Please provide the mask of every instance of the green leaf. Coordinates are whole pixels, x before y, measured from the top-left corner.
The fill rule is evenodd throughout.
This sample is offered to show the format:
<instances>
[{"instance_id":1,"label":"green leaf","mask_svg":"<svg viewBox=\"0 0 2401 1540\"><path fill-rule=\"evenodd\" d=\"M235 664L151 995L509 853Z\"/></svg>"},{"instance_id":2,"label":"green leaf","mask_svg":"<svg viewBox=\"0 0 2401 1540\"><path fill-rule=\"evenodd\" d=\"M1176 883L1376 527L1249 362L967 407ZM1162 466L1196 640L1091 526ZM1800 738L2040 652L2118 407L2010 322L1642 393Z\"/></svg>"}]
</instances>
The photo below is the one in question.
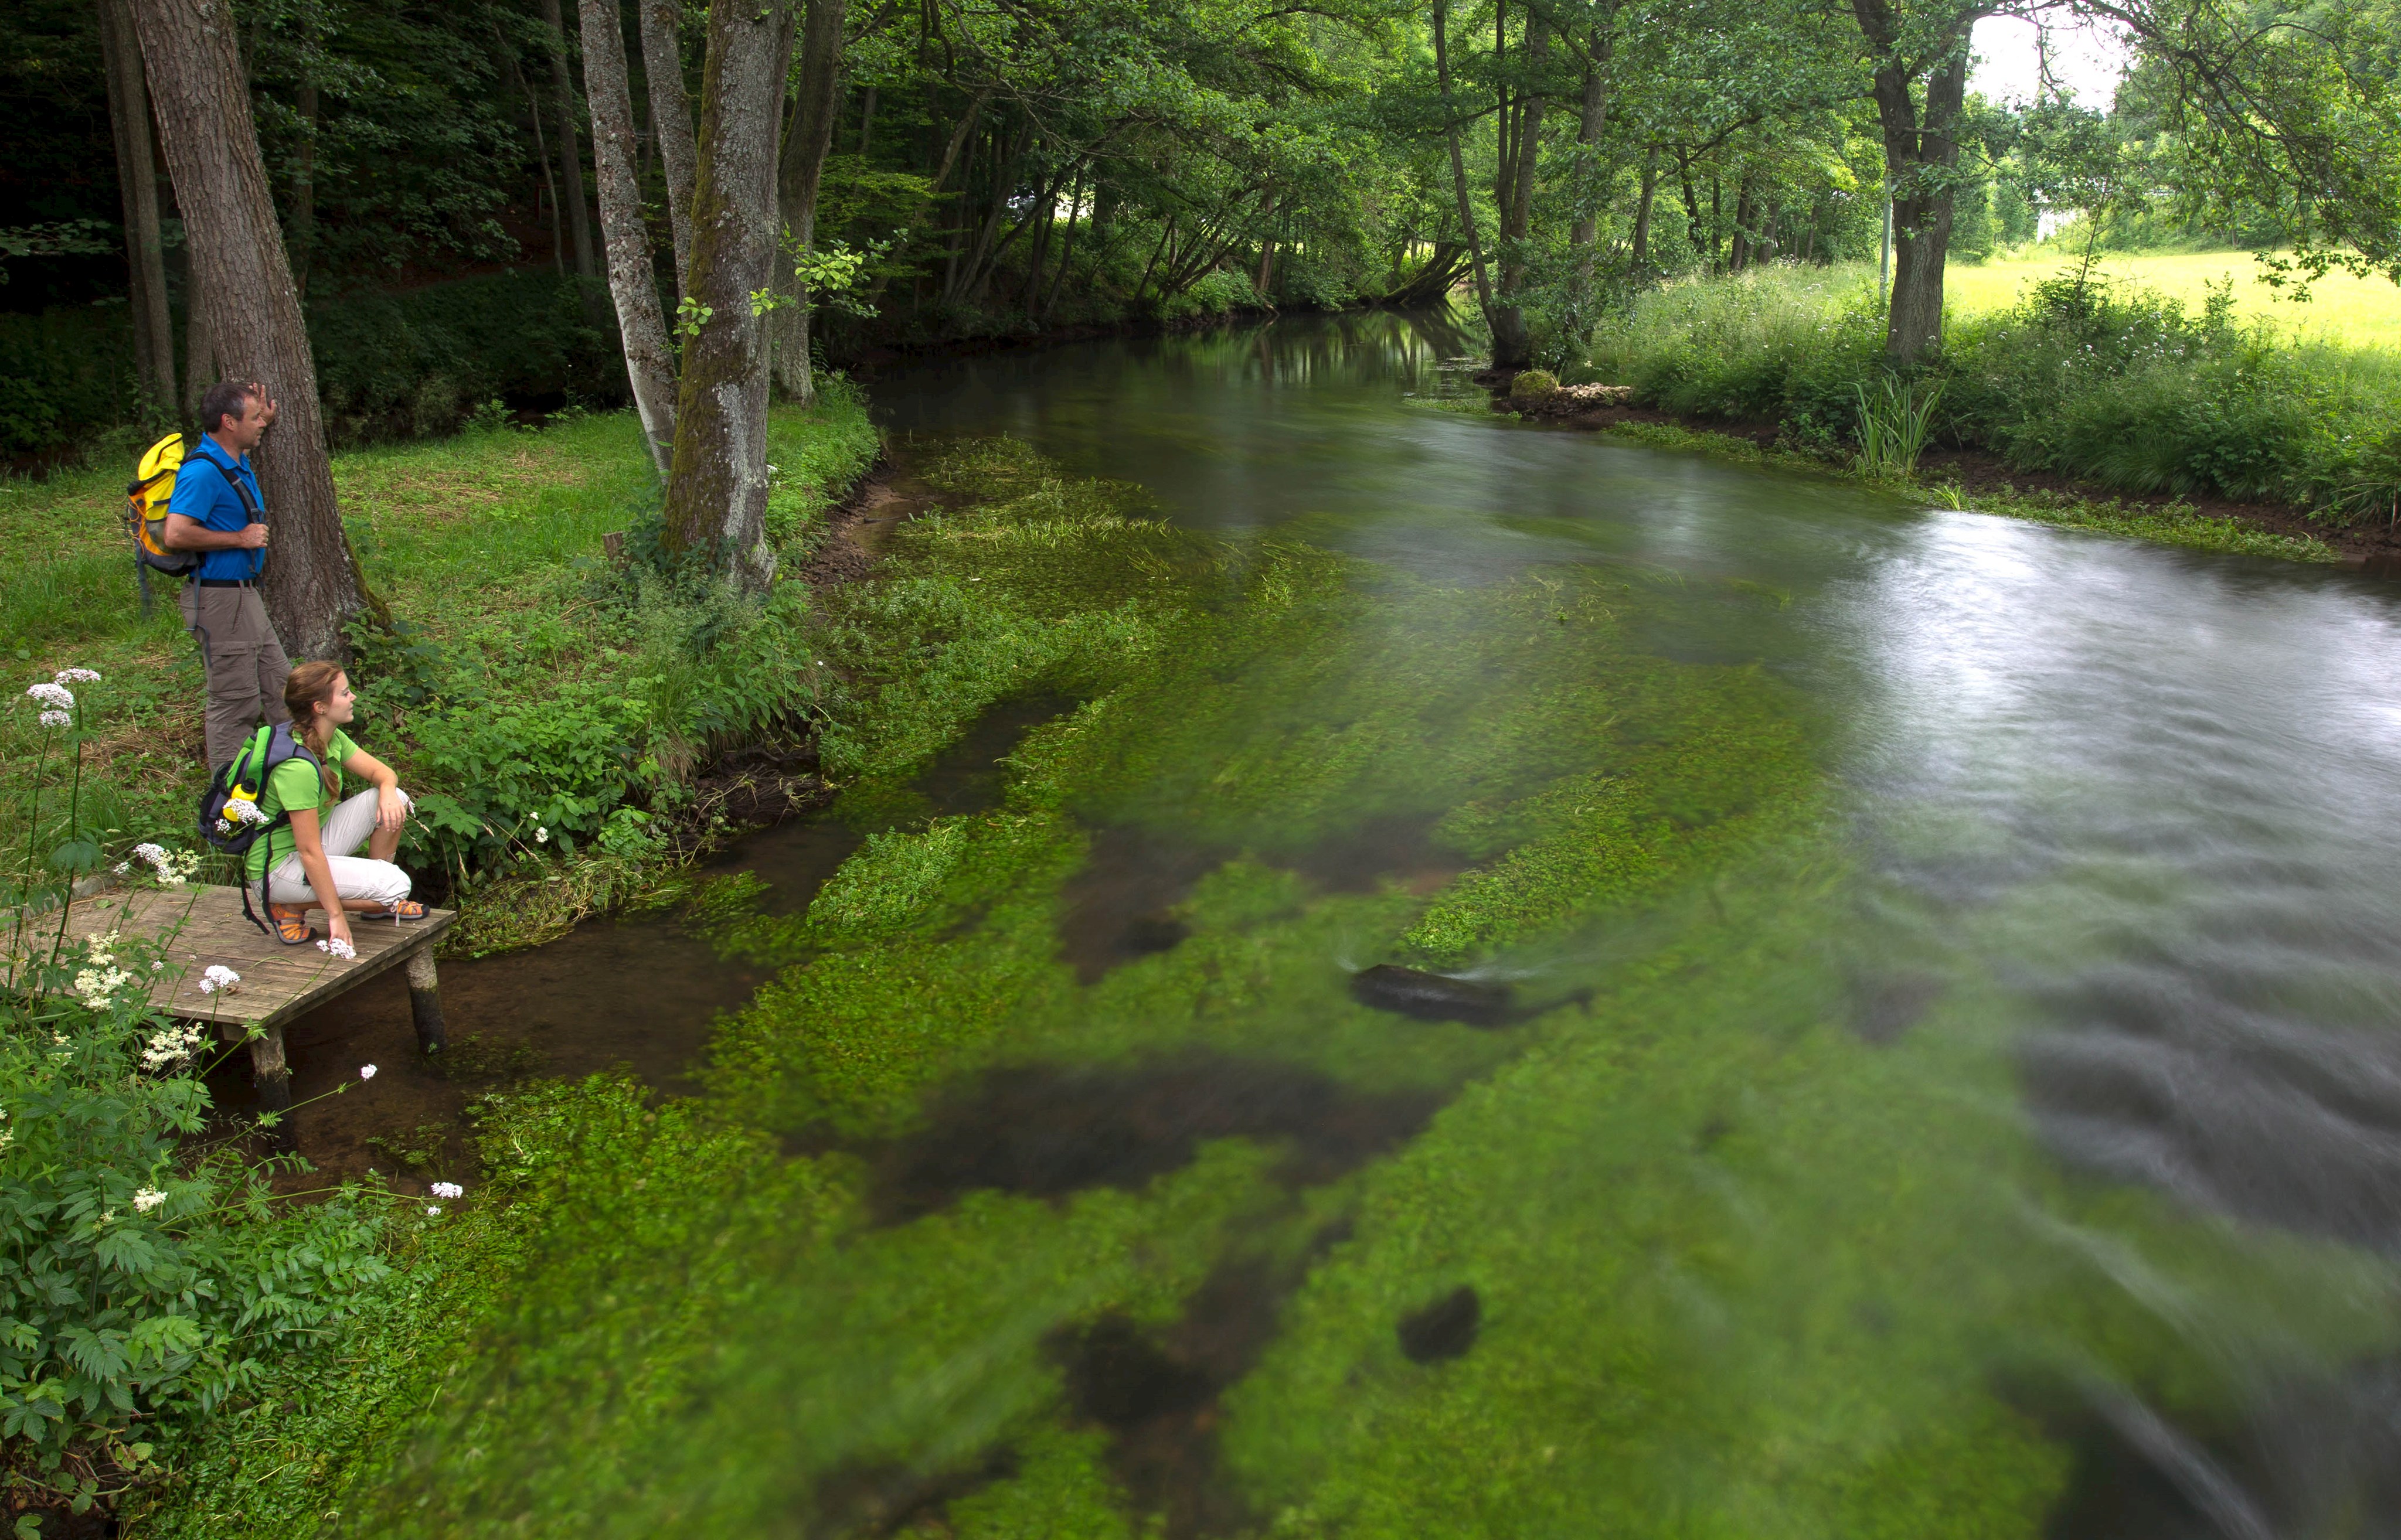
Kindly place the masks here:
<instances>
[{"instance_id":1,"label":"green leaf","mask_svg":"<svg viewBox=\"0 0 2401 1540\"><path fill-rule=\"evenodd\" d=\"M100 846L92 840L78 838L62 843L52 852L49 859L53 868L64 871L88 871L95 868L101 864L103 853Z\"/></svg>"}]
</instances>

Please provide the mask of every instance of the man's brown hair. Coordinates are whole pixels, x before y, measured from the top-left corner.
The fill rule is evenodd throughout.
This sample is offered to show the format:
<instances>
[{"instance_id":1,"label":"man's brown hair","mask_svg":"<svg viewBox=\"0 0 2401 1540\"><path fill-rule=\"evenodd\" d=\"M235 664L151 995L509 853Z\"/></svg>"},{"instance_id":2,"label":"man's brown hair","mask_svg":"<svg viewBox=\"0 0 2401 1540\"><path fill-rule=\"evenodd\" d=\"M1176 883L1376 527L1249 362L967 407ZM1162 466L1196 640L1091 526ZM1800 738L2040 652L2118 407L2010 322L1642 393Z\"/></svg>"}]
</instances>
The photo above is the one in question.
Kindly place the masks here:
<instances>
[{"instance_id":1,"label":"man's brown hair","mask_svg":"<svg viewBox=\"0 0 2401 1540\"><path fill-rule=\"evenodd\" d=\"M199 411L200 431L213 434L222 429L224 418L229 415L239 419L246 414L247 404L257 393L253 385L230 380L219 380L208 388L201 397Z\"/></svg>"}]
</instances>

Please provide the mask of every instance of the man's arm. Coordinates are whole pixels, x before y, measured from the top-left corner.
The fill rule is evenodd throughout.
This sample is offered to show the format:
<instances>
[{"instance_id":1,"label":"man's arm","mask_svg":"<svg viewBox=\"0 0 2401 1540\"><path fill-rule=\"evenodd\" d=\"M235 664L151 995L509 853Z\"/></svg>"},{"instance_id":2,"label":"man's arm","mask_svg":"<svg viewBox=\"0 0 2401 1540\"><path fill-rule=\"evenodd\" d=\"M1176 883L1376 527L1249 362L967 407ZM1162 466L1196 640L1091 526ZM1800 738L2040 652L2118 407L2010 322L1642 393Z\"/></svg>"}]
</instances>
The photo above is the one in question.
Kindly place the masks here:
<instances>
[{"instance_id":1,"label":"man's arm","mask_svg":"<svg viewBox=\"0 0 2401 1540\"><path fill-rule=\"evenodd\" d=\"M170 511L167 516L162 539L170 549L202 551L228 549L261 550L268 542L267 526L263 522L247 524L239 530L226 531L212 528L185 515Z\"/></svg>"}]
</instances>

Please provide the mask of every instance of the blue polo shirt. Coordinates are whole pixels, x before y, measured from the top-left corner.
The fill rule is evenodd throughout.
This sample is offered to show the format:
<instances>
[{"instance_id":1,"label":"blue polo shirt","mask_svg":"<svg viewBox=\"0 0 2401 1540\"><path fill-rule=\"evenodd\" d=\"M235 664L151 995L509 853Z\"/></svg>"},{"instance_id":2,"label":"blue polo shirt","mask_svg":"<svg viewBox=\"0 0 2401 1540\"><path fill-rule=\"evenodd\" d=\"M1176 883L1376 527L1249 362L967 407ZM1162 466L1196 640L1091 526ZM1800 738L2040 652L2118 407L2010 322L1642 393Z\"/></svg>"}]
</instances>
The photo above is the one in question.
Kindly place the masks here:
<instances>
[{"instance_id":1,"label":"blue polo shirt","mask_svg":"<svg viewBox=\"0 0 2401 1540\"><path fill-rule=\"evenodd\" d=\"M231 460L215 442L202 434L186 453L169 503L170 513L184 515L211 529L237 533L252 521L248 511L224 472L232 468L249 491L254 504L263 509L263 495L246 455ZM264 569L265 550L219 549L201 552L197 575L202 578L226 579L256 579Z\"/></svg>"}]
</instances>

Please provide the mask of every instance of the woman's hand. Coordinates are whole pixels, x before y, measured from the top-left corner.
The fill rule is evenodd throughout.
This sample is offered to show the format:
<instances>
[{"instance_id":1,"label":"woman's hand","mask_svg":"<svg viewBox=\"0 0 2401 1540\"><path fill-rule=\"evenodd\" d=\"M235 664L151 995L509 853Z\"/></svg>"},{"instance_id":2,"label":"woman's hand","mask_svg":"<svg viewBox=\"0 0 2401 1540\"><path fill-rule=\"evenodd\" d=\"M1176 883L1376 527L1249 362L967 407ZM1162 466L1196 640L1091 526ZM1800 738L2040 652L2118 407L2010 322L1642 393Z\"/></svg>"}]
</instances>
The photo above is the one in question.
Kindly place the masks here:
<instances>
[{"instance_id":1,"label":"woman's hand","mask_svg":"<svg viewBox=\"0 0 2401 1540\"><path fill-rule=\"evenodd\" d=\"M328 937L354 946L353 938L348 921L347 913L337 906L329 912L327 929Z\"/></svg>"},{"instance_id":2,"label":"woman's hand","mask_svg":"<svg viewBox=\"0 0 2401 1540\"><path fill-rule=\"evenodd\" d=\"M405 825L408 811L408 803L395 785L387 784L379 787L376 825L378 830L397 833Z\"/></svg>"}]
</instances>

